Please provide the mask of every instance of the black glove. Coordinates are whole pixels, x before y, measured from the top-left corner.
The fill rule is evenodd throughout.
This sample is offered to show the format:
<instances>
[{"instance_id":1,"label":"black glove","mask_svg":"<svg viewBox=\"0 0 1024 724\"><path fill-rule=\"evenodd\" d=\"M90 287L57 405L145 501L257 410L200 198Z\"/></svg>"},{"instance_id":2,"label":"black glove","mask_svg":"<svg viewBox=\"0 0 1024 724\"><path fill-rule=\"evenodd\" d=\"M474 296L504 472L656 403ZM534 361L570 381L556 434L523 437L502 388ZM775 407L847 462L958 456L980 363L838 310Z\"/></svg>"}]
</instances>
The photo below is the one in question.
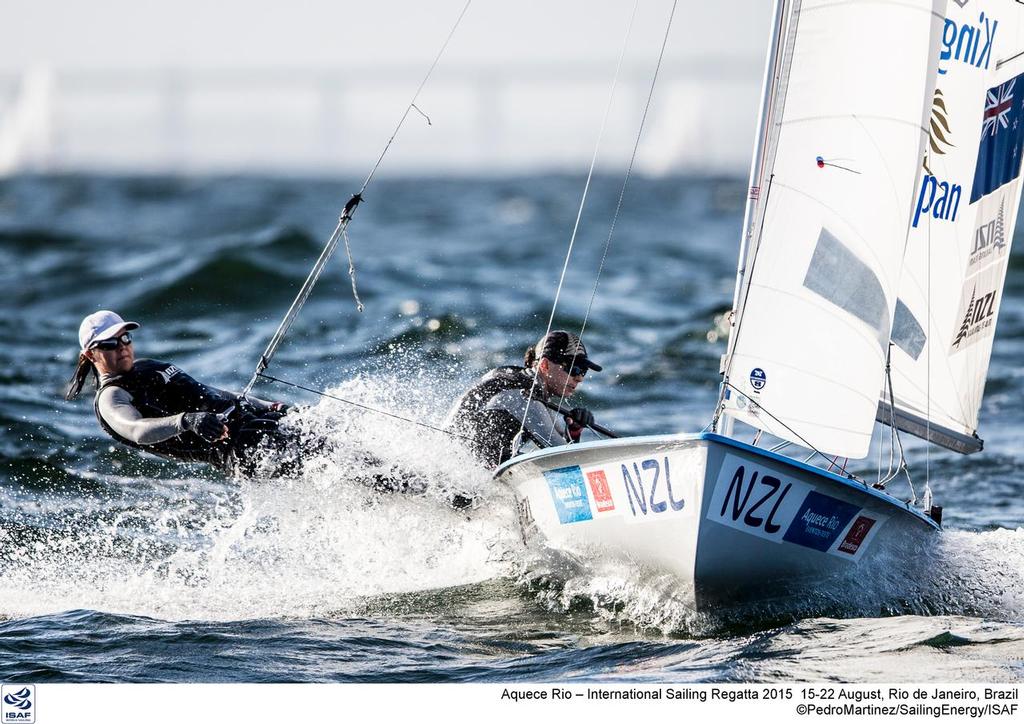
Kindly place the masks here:
<instances>
[{"instance_id":1,"label":"black glove","mask_svg":"<svg viewBox=\"0 0 1024 724\"><path fill-rule=\"evenodd\" d=\"M571 409L567 415L567 431L570 439L574 442L579 442L583 428L594 423L594 416L588 409L580 407Z\"/></svg>"},{"instance_id":2,"label":"black glove","mask_svg":"<svg viewBox=\"0 0 1024 724\"><path fill-rule=\"evenodd\" d=\"M596 422L594 416L587 408L579 407L569 411L568 415L571 421L580 427L588 427Z\"/></svg>"},{"instance_id":3,"label":"black glove","mask_svg":"<svg viewBox=\"0 0 1024 724\"><path fill-rule=\"evenodd\" d=\"M185 430L190 431L209 442L213 442L219 440L224 434L225 426L221 419L215 414L208 412L194 412L190 413L185 413L182 417L182 426Z\"/></svg>"}]
</instances>

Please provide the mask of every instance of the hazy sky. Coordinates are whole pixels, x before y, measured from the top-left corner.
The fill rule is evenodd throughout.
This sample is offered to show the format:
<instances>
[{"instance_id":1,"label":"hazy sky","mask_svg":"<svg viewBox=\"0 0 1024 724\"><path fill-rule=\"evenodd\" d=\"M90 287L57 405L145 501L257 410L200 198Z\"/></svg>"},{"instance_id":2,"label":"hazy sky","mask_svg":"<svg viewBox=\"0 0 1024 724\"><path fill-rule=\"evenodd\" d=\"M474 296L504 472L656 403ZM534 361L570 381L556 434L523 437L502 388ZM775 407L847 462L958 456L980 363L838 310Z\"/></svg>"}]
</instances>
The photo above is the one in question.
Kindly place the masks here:
<instances>
[{"instance_id":1,"label":"hazy sky","mask_svg":"<svg viewBox=\"0 0 1024 724\"><path fill-rule=\"evenodd\" d=\"M464 0L368 0L356 1L306 0L158 0L64 0L5 0L0 16L0 69L20 69L39 62L59 67L277 66L403 63L431 58L464 4ZM634 6L633 0L474 0L450 49L449 63L499 63L560 60L591 61L617 57L623 33ZM763 56L772 4L769 0L679 0L668 56L675 59L708 56ZM656 47L672 4L669 0L640 0L634 42Z\"/></svg>"},{"instance_id":2,"label":"hazy sky","mask_svg":"<svg viewBox=\"0 0 1024 724\"><path fill-rule=\"evenodd\" d=\"M361 169L369 164L463 8L466 0L291 0L94 0L4 0L0 14L0 167L44 170L86 168L219 169L309 167ZM577 169L588 162L630 17L636 14L602 163L618 168L626 162L671 9L672 0L474 0L420 101L436 122L429 130L419 119L403 132L401 153L394 153L388 168L510 169L549 168ZM678 0L666 52L666 63L640 155L640 168L658 172L683 167L742 170L748 162L772 7L772 0ZM319 73L353 70L336 98L316 89ZM235 71L229 88L206 83L219 70ZM184 71L192 77L178 86L161 71ZM92 71L86 81L74 71ZM56 84L29 81L53 77Z\"/></svg>"}]
</instances>

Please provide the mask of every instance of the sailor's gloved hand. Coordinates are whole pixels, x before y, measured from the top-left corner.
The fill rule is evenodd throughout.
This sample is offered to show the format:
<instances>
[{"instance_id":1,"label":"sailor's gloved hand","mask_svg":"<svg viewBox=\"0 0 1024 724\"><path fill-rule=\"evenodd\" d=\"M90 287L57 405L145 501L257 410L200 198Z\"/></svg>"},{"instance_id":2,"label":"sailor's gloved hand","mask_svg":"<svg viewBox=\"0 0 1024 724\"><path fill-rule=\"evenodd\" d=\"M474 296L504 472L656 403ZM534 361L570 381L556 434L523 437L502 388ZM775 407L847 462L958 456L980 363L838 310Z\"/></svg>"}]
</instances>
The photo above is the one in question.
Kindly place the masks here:
<instances>
[{"instance_id":1,"label":"sailor's gloved hand","mask_svg":"<svg viewBox=\"0 0 1024 724\"><path fill-rule=\"evenodd\" d=\"M270 407L271 411L281 413L282 415L287 414L292 410L292 406L284 403L279 402L275 402Z\"/></svg>"},{"instance_id":2,"label":"sailor's gloved hand","mask_svg":"<svg viewBox=\"0 0 1024 724\"><path fill-rule=\"evenodd\" d=\"M570 409L569 417L576 425L583 427L587 427L595 423L595 417L589 409L581 407Z\"/></svg>"},{"instance_id":3,"label":"sailor's gloved hand","mask_svg":"<svg viewBox=\"0 0 1024 724\"><path fill-rule=\"evenodd\" d=\"M457 510L461 510L472 507L476 501L475 499L466 495L459 493L455 493L449 500L451 507Z\"/></svg>"},{"instance_id":4,"label":"sailor's gloved hand","mask_svg":"<svg viewBox=\"0 0 1024 724\"><path fill-rule=\"evenodd\" d=\"M221 439L227 435L227 428L217 415L207 412L185 413L182 417L182 427L186 430L194 433L210 443Z\"/></svg>"},{"instance_id":5,"label":"sailor's gloved hand","mask_svg":"<svg viewBox=\"0 0 1024 724\"><path fill-rule=\"evenodd\" d=\"M595 422L594 416L587 408L579 407L571 409L566 417L568 433L573 441L578 441L583 429Z\"/></svg>"}]
</instances>

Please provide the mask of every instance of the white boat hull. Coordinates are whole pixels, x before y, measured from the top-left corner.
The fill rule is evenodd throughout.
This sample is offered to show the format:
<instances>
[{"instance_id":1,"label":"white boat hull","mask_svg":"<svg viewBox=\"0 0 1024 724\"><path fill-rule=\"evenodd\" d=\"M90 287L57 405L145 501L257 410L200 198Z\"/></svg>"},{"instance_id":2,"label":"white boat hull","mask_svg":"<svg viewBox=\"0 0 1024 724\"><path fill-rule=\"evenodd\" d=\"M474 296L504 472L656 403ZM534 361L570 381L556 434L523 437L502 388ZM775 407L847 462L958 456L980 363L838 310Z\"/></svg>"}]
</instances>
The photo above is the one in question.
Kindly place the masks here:
<instances>
[{"instance_id":1,"label":"white boat hull","mask_svg":"<svg viewBox=\"0 0 1024 724\"><path fill-rule=\"evenodd\" d=\"M870 486L716 434L697 435L625 438L546 449L512 459L497 469L495 477L511 486L517 497L524 537L583 558L617 558L677 576L697 611L719 604L783 596L812 581L849 570L870 556L899 551L926 539L940 527L922 512Z\"/></svg>"}]
</instances>

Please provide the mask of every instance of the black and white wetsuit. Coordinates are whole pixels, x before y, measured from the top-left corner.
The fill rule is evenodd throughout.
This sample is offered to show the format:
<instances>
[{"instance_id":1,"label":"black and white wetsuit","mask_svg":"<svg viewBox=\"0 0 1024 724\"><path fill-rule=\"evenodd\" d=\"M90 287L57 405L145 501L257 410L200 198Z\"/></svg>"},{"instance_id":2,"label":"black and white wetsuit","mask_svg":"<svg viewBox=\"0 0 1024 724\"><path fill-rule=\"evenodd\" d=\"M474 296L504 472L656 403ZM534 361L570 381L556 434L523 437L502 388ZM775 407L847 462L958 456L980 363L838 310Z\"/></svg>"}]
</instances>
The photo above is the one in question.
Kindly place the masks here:
<instances>
[{"instance_id":1,"label":"black and white wetsuit","mask_svg":"<svg viewBox=\"0 0 1024 724\"><path fill-rule=\"evenodd\" d=\"M513 450L514 440L525 417L523 448L566 444L571 442L564 417L543 404L548 398L543 386L536 382L534 370L522 367L509 366L492 369L473 385L456 403L448 418L448 427L472 439L471 448L486 466L495 467L521 450ZM533 387L533 400L529 399Z\"/></svg>"},{"instance_id":2,"label":"black and white wetsuit","mask_svg":"<svg viewBox=\"0 0 1024 724\"><path fill-rule=\"evenodd\" d=\"M277 433L277 421L284 415L272 409L273 403L250 397L242 399L232 393L202 384L172 364L149 359L138 359L130 371L121 375L104 375L100 377L93 408L101 427L113 438L122 444L174 460L209 463L227 471L236 472L248 462L249 455L266 437ZM182 417L188 412L209 412L224 416L231 435L226 440L210 442L183 427Z\"/></svg>"},{"instance_id":3,"label":"black and white wetsuit","mask_svg":"<svg viewBox=\"0 0 1024 724\"><path fill-rule=\"evenodd\" d=\"M267 477L301 474L305 457L322 453L328 441L314 436L300 436L297 431L279 427L278 422L286 415L270 402L251 397L242 398L232 393L202 384L170 363L140 358L127 374L101 376L94 403L95 414L102 428L114 439L128 446L178 461L206 462L235 475ZM361 478L356 470L352 477L379 492L423 493L427 483L413 472L371 473ZM228 439L210 442L183 427L183 415L190 412L208 412L224 416L229 432ZM473 499L455 492L450 501L455 508L467 507ZM365 455L369 470L379 470L383 464L371 455ZM269 456L254 454L263 447L274 454Z\"/></svg>"}]
</instances>

